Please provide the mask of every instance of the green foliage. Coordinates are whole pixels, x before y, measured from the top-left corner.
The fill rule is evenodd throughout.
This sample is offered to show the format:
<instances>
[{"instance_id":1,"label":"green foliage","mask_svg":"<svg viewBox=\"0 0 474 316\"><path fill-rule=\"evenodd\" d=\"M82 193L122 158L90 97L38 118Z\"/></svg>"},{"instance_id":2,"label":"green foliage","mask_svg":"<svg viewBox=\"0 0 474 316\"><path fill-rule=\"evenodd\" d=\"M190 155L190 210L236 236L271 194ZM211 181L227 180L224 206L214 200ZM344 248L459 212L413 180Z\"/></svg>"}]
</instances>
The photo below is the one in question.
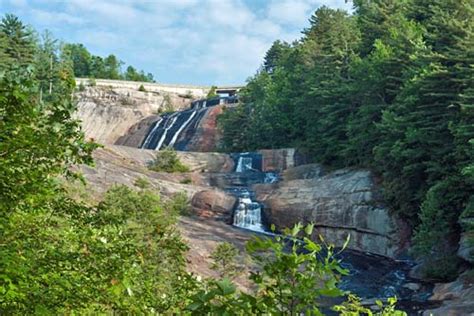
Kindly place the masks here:
<instances>
[{"instance_id":1,"label":"green foliage","mask_svg":"<svg viewBox=\"0 0 474 316\"><path fill-rule=\"evenodd\" d=\"M87 84L89 87L93 87L97 85L95 84L97 84L95 79L94 78L90 78L87 80Z\"/></svg>"},{"instance_id":2,"label":"green foliage","mask_svg":"<svg viewBox=\"0 0 474 316\"><path fill-rule=\"evenodd\" d=\"M191 209L190 201L186 193L182 192L177 192L179 193L174 194L170 200L166 202L167 209L169 209L173 214L182 215L189 215L190 213L190 207Z\"/></svg>"},{"instance_id":3,"label":"green foliage","mask_svg":"<svg viewBox=\"0 0 474 316\"><path fill-rule=\"evenodd\" d=\"M78 88L78 91L82 92L86 90L86 86L82 83L84 82L80 82L80 85L79 83L77 90Z\"/></svg>"},{"instance_id":4,"label":"green foliage","mask_svg":"<svg viewBox=\"0 0 474 316\"><path fill-rule=\"evenodd\" d=\"M194 98L193 94L191 90L187 90L185 94L180 96L184 98L192 99Z\"/></svg>"},{"instance_id":5,"label":"green foliage","mask_svg":"<svg viewBox=\"0 0 474 316\"><path fill-rule=\"evenodd\" d=\"M146 92L147 91L143 85L144 84L141 84L138 89L138 91L142 92Z\"/></svg>"},{"instance_id":6,"label":"green foliage","mask_svg":"<svg viewBox=\"0 0 474 316\"><path fill-rule=\"evenodd\" d=\"M241 269L237 262L237 257L239 253L238 249L232 244L228 242L223 242L218 244L211 254L211 257L213 261L210 268L219 272L221 278L227 278L231 279L237 276Z\"/></svg>"},{"instance_id":7,"label":"green foliage","mask_svg":"<svg viewBox=\"0 0 474 316\"><path fill-rule=\"evenodd\" d=\"M208 99L213 98L219 96L216 93L217 86L212 86L209 91L207 95L207 97Z\"/></svg>"},{"instance_id":8,"label":"green foliage","mask_svg":"<svg viewBox=\"0 0 474 316\"><path fill-rule=\"evenodd\" d=\"M11 214L9 221L5 227L5 241L9 246L1 248L3 272L1 285L0 312L7 313L31 314L40 311L47 314L78 313L137 313L162 312L180 304L178 293L181 289L181 277L185 277L183 252L187 249L173 225L177 216L167 208L156 195L146 191L136 192L124 186L118 186L110 189L101 203L95 208L84 207L65 198L59 198L51 202L49 206L37 209L33 212L19 210Z\"/></svg>"},{"instance_id":9,"label":"green foliage","mask_svg":"<svg viewBox=\"0 0 474 316\"><path fill-rule=\"evenodd\" d=\"M112 54L109 55L104 58L99 56L92 55L83 44L71 44L69 43L64 45L63 49L64 53L68 55L72 63L74 74L77 77L84 77L119 80L125 80L149 82L154 82L153 76L151 73L145 74L144 71L138 71L132 66L128 66L125 72L123 74L121 70L124 63Z\"/></svg>"},{"instance_id":10,"label":"green foliage","mask_svg":"<svg viewBox=\"0 0 474 316\"><path fill-rule=\"evenodd\" d=\"M407 313L402 311L396 310L396 306L397 298L391 298L387 299L388 305L384 305L382 301L378 300L377 299L376 304L380 311L375 311L375 312L368 308L361 305L360 299L353 295L349 295L347 301L340 305L333 307L334 310L338 312L342 316L357 316L361 315L374 316L407 316Z\"/></svg>"},{"instance_id":11,"label":"green foliage","mask_svg":"<svg viewBox=\"0 0 474 316\"><path fill-rule=\"evenodd\" d=\"M179 182L182 184L192 184L193 182L191 178L185 178Z\"/></svg>"},{"instance_id":12,"label":"green foliage","mask_svg":"<svg viewBox=\"0 0 474 316\"><path fill-rule=\"evenodd\" d=\"M5 214L17 207L25 207L43 203L42 199L58 189L53 177L63 173L71 174L68 168L71 164L93 162L90 153L97 145L84 142L84 137L80 130L79 122L71 117L75 108L69 98L63 99L52 96L51 101L46 103L39 101L40 94L38 85L34 78L34 74L28 71L14 70L5 72L0 75L0 130L0 189L0 213ZM63 82L61 87L56 88L59 94L66 90L70 95L72 88L69 81Z\"/></svg>"},{"instance_id":13,"label":"green foliage","mask_svg":"<svg viewBox=\"0 0 474 316\"><path fill-rule=\"evenodd\" d=\"M186 165L182 164L176 152L173 148L165 148L157 152L156 157L149 165L149 169L154 171L161 172L167 172L171 173L178 172L182 173L185 172L189 172L189 168Z\"/></svg>"},{"instance_id":14,"label":"green foliage","mask_svg":"<svg viewBox=\"0 0 474 316\"><path fill-rule=\"evenodd\" d=\"M250 279L256 288L256 292L246 293L238 291L235 285L227 278L220 280L210 280L196 286L188 304L186 310L195 315L322 315L319 305L321 300L325 297L337 297L346 294L336 287L341 275L345 275L349 272L342 268L334 257L333 247L323 244L318 244L309 239L313 232L313 225L303 226L299 224L291 229L285 230L284 235L273 238L263 237L255 237L247 243L247 250L257 266L255 271L251 273ZM396 298L390 298L386 306L381 302L377 302L381 312L374 312L362 306L359 299L353 295L349 294L348 301L333 308L343 315L377 315L381 316L396 315L403 316L407 314L395 309ZM222 268L222 263L229 260L228 256L235 256L236 252L235 248L224 243L219 246L214 253L216 260L215 264ZM303 240L296 238L301 236Z\"/></svg>"},{"instance_id":15,"label":"green foliage","mask_svg":"<svg viewBox=\"0 0 474 316\"><path fill-rule=\"evenodd\" d=\"M0 70L13 66L25 67L33 63L34 56L36 49L36 43L33 34L33 30L21 22L18 17L12 14L7 14L0 20Z\"/></svg>"},{"instance_id":16,"label":"green foliage","mask_svg":"<svg viewBox=\"0 0 474 316\"><path fill-rule=\"evenodd\" d=\"M137 187L141 189L145 189L149 188L151 184L147 178L143 177L139 177L135 179L134 184Z\"/></svg>"},{"instance_id":17,"label":"green foliage","mask_svg":"<svg viewBox=\"0 0 474 316\"><path fill-rule=\"evenodd\" d=\"M284 236L278 236L274 239L266 237L254 237L246 246L247 251L259 268L251 273L250 279L257 288L257 292L251 295L237 292L234 286L227 279L217 282L211 281L208 286L192 297L192 302L187 308L196 314L215 313L226 313L230 315L251 314L282 314L295 315L302 314L321 315L318 300L323 297L338 297L344 293L336 287L341 275L347 274L346 270L340 267L339 262L333 256L333 246L324 247L308 238L312 236L313 225L303 226L299 224L292 229L288 229L284 232ZM221 248L218 258L221 264L224 253ZM302 241L297 239L301 232L304 236Z\"/></svg>"},{"instance_id":18,"label":"green foliage","mask_svg":"<svg viewBox=\"0 0 474 316\"><path fill-rule=\"evenodd\" d=\"M384 197L392 211L409 222L416 232L415 247L418 256L429 258L450 248L449 255L453 257L461 231L472 232L463 219L459 226L459 218L474 193L473 151L474 120L474 6L471 1L379 0L374 1L354 0L355 12L351 17L342 11L321 7L313 14L301 40L290 45L277 40L268 51L261 68L241 92L239 106L225 110L218 120L218 126L222 133L223 151L250 151L255 149L296 147L312 160L334 167L354 166L369 168L381 176Z\"/></svg>"}]
</instances>

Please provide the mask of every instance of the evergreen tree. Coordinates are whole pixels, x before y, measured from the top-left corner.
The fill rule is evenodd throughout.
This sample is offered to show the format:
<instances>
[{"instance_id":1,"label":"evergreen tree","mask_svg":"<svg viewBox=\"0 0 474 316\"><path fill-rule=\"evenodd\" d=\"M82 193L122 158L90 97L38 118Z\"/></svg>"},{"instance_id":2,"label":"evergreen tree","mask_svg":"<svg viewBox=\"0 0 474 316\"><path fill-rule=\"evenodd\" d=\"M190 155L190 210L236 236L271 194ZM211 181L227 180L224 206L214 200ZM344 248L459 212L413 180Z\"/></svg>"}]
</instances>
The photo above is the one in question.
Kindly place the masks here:
<instances>
[{"instance_id":1,"label":"evergreen tree","mask_svg":"<svg viewBox=\"0 0 474 316\"><path fill-rule=\"evenodd\" d=\"M7 14L0 20L0 33L4 39L4 53L11 59L10 62L20 66L25 66L30 65L33 61L35 50L35 42L32 30L21 22L17 17L11 14Z\"/></svg>"}]
</instances>

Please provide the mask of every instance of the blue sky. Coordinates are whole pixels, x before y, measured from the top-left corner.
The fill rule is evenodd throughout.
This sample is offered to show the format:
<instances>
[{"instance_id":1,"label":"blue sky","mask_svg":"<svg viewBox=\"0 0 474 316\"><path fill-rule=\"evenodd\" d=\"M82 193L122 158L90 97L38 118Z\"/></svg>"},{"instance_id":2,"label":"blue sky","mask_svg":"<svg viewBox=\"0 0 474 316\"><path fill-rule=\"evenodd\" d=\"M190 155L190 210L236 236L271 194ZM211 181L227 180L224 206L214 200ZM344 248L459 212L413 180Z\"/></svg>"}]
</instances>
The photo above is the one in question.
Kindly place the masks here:
<instances>
[{"instance_id":1,"label":"blue sky","mask_svg":"<svg viewBox=\"0 0 474 316\"><path fill-rule=\"evenodd\" d=\"M208 85L213 84L241 84L257 70L266 51L276 39L291 41L298 39L303 28L308 26L308 18L319 6L324 5L334 8L351 9L351 4L343 0L144 0L77 0L59 1L37 0L0 0L0 14L13 13L17 15L26 23L31 25L40 32L46 29L51 30L56 37L67 42L82 43L94 54L103 56L112 53L128 64L152 73L158 82Z\"/></svg>"}]
</instances>

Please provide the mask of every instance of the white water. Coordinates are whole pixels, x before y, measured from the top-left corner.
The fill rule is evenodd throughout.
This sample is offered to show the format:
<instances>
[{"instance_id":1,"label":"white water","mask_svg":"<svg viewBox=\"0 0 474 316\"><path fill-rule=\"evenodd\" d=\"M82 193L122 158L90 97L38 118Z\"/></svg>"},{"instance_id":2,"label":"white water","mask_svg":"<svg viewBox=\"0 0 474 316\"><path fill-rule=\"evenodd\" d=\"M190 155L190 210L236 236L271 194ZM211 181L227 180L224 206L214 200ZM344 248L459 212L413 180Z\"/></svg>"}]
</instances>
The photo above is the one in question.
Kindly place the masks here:
<instances>
[{"instance_id":1,"label":"white water","mask_svg":"<svg viewBox=\"0 0 474 316\"><path fill-rule=\"evenodd\" d=\"M147 147L151 141L152 137L157 129L158 129L161 124L164 121L161 117L160 119L152 130L153 131L149 132L142 146L140 147L143 149Z\"/></svg>"},{"instance_id":2,"label":"white water","mask_svg":"<svg viewBox=\"0 0 474 316\"><path fill-rule=\"evenodd\" d=\"M264 227L261 221L261 206L259 203L252 201L250 197L250 192L246 191L239 197L238 204L234 212L234 219L233 223L235 226L255 231L261 232L265 231Z\"/></svg>"},{"instance_id":3,"label":"white water","mask_svg":"<svg viewBox=\"0 0 474 316\"><path fill-rule=\"evenodd\" d=\"M250 157L239 157L238 163L236 168L236 172L240 173L245 171L252 170L252 158Z\"/></svg>"},{"instance_id":4,"label":"white water","mask_svg":"<svg viewBox=\"0 0 474 316\"><path fill-rule=\"evenodd\" d=\"M168 125L168 127L166 127L164 132L163 132L162 136L155 149L155 150L159 150L161 147L167 135L168 130L173 127L177 119L177 113L175 114L173 114L173 118L172 119L171 124Z\"/></svg>"},{"instance_id":5,"label":"white water","mask_svg":"<svg viewBox=\"0 0 474 316\"><path fill-rule=\"evenodd\" d=\"M193 111L189 118L186 120L176 132L173 136L173 137L170 142L169 145L171 147L174 145L177 139L180 134L193 118L196 114L198 111L196 110L194 111Z\"/></svg>"},{"instance_id":6,"label":"white water","mask_svg":"<svg viewBox=\"0 0 474 316\"><path fill-rule=\"evenodd\" d=\"M237 207L234 211L234 217L233 222L234 226L235 226L259 232L265 232L265 229L262 223L261 214L262 212L260 203L252 201L250 193L247 189L243 189L239 195ZM235 171L238 173L254 170L252 164L253 166L253 161L252 157L247 157L241 156L238 160L237 166Z\"/></svg>"}]
</instances>

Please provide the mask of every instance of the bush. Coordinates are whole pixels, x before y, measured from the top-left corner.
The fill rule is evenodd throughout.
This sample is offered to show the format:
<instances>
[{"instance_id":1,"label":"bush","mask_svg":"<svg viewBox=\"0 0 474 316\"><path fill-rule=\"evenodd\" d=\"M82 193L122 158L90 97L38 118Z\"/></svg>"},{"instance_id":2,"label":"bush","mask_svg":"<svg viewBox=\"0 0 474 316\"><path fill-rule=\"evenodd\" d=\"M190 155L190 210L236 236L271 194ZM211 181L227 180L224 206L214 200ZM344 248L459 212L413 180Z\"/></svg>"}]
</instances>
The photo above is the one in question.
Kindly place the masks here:
<instances>
[{"instance_id":1,"label":"bush","mask_svg":"<svg viewBox=\"0 0 474 316\"><path fill-rule=\"evenodd\" d=\"M143 85L144 84L141 84L138 89L138 91L142 92L146 92L147 91Z\"/></svg>"},{"instance_id":2,"label":"bush","mask_svg":"<svg viewBox=\"0 0 474 316\"><path fill-rule=\"evenodd\" d=\"M237 256L239 252L237 248L232 244L228 242L223 242L218 244L218 245L211 254L211 258L213 259L213 263L211 265L211 269L215 270L219 272L221 278L235 278L238 274L242 270L237 263Z\"/></svg>"},{"instance_id":3,"label":"bush","mask_svg":"<svg viewBox=\"0 0 474 316\"><path fill-rule=\"evenodd\" d=\"M178 215L189 215L190 213L190 202L187 196L184 192L180 192L175 194L174 194L172 198L167 202L167 208L170 212L170 213Z\"/></svg>"},{"instance_id":4,"label":"bush","mask_svg":"<svg viewBox=\"0 0 474 316\"><path fill-rule=\"evenodd\" d=\"M179 182L182 184L192 184L192 182L193 182L191 178L186 178L182 180Z\"/></svg>"},{"instance_id":5,"label":"bush","mask_svg":"<svg viewBox=\"0 0 474 316\"><path fill-rule=\"evenodd\" d=\"M139 177L135 179L134 184L137 187L142 189L146 189L150 187L151 184L150 184L149 180L143 177Z\"/></svg>"},{"instance_id":6,"label":"bush","mask_svg":"<svg viewBox=\"0 0 474 316\"><path fill-rule=\"evenodd\" d=\"M89 78L87 82L87 85L91 87L92 87L96 86L96 82L95 78Z\"/></svg>"},{"instance_id":7,"label":"bush","mask_svg":"<svg viewBox=\"0 0 474 316\"><path fill-rule=\"evenodd\" d=\"M207 95L207 97L208 99L213 98L217 96L218 96L216 92L217 86L212 86L209 91Z\"/></svg>"},{"instance_id":8,"label":"bush","mask_svg":"<svg viewBox=\"0 0 474 316\"><path fill-rule=\"evenodd\" d=\"M151 163L149 166L149 169L154 171L161 172L167 172L171 173L178 172L189 172L190 170L188 167L181 163L178 156L176 152L173 148L167 147L157 152L156 158Z\"/></svg>"},{"instance_id":9,"label":"bush","mask_svg":"<svg viewBox=\"0 0 474 316\"><path fill-rule=\"evenodd\" d=\"M82 83L82 80L78 86L78 91L82 92L86 90L86 88L83 82Z\"/></svg>"},{"instance_id":10,"label":"bush","mask_svg":"<svg viewBox=\"0 0 474 316\"><path fill-rule=\"evenodd\" d=\"M0 314L40 314L44 315L63 314L162 314L173 306L184 309L180 291L184 291L182 281L186 278L184 253L187 249L174 225L178 217L158 196L148 191L137 192L125 186L111 187L98 207L85 207L63 196L32 212L19 210L12 213L3 229L3 241L9 246L0 248L2 275L0 279Z\"/></svg>"}]
</instances>

